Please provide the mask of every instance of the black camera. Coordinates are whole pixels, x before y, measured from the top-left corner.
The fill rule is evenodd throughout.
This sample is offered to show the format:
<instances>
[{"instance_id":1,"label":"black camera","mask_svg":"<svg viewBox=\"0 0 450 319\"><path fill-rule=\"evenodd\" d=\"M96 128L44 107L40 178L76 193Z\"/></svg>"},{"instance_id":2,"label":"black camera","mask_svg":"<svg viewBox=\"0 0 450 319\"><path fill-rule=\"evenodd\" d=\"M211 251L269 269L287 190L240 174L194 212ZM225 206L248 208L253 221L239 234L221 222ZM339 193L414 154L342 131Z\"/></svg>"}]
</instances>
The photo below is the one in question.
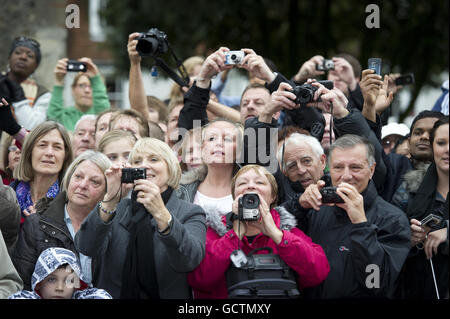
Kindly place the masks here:
<instances>
[{"instance_id":1,"label":"black camera","mask_svg":"<svg viewBox=\"0 0 450 319\"><path fill-rule=\"evenodd\" d=\"M319 88L308 83L299 86L295 86L291 92L295 94L297 98L293 101L297 104L304 104L312 102L314 99L314 94L318 89ZM333 81L327 80L324 81L319 81L317 82L323 85L328 89L331 90L334 86ZM318 100L320 103L320 98Z\"/></svg>"},{"instance_id":2,"label":"black camera","mask_svg":"<svg viewBox=\"0 0 450 319\"><path fill-rule=\"evenodd\" d=\"M407 73L409 74L404 74L399 77L394 81L396 85L407 85L412 84L415 82L414 75L413 73Z\"/></svg>"},{"instance_id":3,"label":"black camera","mask_svg":"<svg viewBox=\"0 0 450 319\"><path fill-rule=\"evenodd\" d=\"M320 191L320 192L322 196L322 204L337 203L345 203L343 199L338 195L336 191L336 187L332 186L327 186L329 187L323 187Z\"/></svg>"},{"instance_id":4,"label":"black camera","mask_svg":"<svg viewBox=\"0 0 450 319\"><path fill-rule=\"evenodd\" d=\"M423 219L420 222L422 227L423 226L427 226L433 229L433 228L437 228L440 224L442 220L442 217L436 214L438 212L433 211Z\"/></svg>"},{"instance_id":5,"label":"black camera","mask_svg":"<svg viewBox=\"0 0 450 319\"><path fill-rule=\"evenodd\" d=\"M86 72L87 70L87 65L86 63L74 60L69 60L67 63L67 65L66 70L69 72Z\"/></svg>"},{"instance_id":6,"label":"black camera","mask_svg":"<svg viewBox=\"0 0 450 319\"><path fill-rule=\"evenodd\" d=\"M259 208L260 202L259 196L254 193L249 193L243 195L238 201L238 219L242 221L254 221L259 220L260 216Z\"/></svg>"},{"instance_id":7,"label":"black camera","mask_svg":"<svg viewBox=\"0 0 450 319\"><path fill-rule=\"evenodd\" d=\"M146 179L146 169L144 168L122 168L122 172L121 183L133 183L135 179L136 180L142 179Z\"/></svg>"},{"instance_id":8,"label":"black camera","mask_svg":"<svg viewBox=\"0 0 450 319\"><path fill-rule=\"evenodd\" d=\"M161 31L156 28L151 28L150 30L144 33L141 33L139 37L137 38L138 42L136 48L137 52L139 53L141 57L146 57L158 55L163 54L167 52L169 48L167 37L165 33Z\"/></svg>"},{"instance_id":9,"label":"black camera","mask_svg":"<svg viewBox=\"0 0 450 319\"><path fill-rule=\"evenodd\" d=\"M333 60L329 59L324 59L321 64L316 64L316 70L321 71L335 70L335 66Z\"/></svg>"}]
</instances>

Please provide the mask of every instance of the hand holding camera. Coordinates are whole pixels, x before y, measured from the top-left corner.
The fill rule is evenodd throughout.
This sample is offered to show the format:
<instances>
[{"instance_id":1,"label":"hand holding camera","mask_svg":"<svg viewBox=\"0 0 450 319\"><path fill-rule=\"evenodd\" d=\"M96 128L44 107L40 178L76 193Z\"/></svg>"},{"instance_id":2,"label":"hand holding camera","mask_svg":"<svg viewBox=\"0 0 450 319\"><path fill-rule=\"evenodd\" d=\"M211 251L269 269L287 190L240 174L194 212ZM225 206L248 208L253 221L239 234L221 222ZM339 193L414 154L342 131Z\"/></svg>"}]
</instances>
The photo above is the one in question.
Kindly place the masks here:
<instances>
[{"instance_id":1,"label":"hand holding camera","mask_svg":"<svg viewBox=\"0 0 450 319\"><path fill-rule=\"evenodd\" d=\"M352 65L345 59L340 57L335 57L331 60L334 62L334 66L333 73L338 75L341 80L346 83L350 91L354 91L356 89L357 83Z\"/></svg>"},{"instance_id":2,"label":"hand holding camera","mask_svg":"<svg viewBox=\"0 0 450 319\"><path fill-rule=\"evenodd\" d=\"M201 69L197 78L197 86L204 89L208 88L211 80L215 75L222 71L233 68L234 64L226 64L226 54L230 51L227 47L222 47L207 57L203 64Z\"/></svg>"},{"instance_id":3,"label":"hand holding camera","mask_svg":"<svg viewBox=\"0 0 450 319\"><path fill-rule=\"evenodd\" d=\"M136 48L138 43L138 39L140 35L140 33L136 32L130 34L128 39L127 50L131 65L138 65L140 64L142 59L139 53Z\"/></svg>"},{"instance_id":4,"label":"hand holding camera","mask_svg":"<svg viewBox=\"0 0 450 319\"><path fill-rule=\"evenodd\" d=\"M375 73L375 71L371 69L367 69L362 71L362 78L360 84L361 89L364 100L364 104L371 107L375 107L376 101L383 83L381 76Z\"/></svg>"},{"instance_id":5,"label":"hand holding camera","mask_svg":"<svg viewBox=\"0 0 450 319\"><path fill-rule=\"evenodd\" d=\"M237 52L243 52L245 55L241 63L237 67L245 69L254 76L265 81L265 82L270 83L275 79L275 75L268 66L264 60L262 56L256 54L254 50L250 49L243 49Z\"/></svg>"},{"instance_id":6,"label":"hand holding camera","mask_svg":"<svg viewBox=\"0 0 450 319\"><path fill-rule=\"evenodd\" d=\"M323 65L324 60L325 60L323 56L319 55L316 55L311 58L302 65L297 73L294 77L294 81L298 82L296 83L301 83L305 82L308 78L313 78L325 74L324 70L320 70L320 66L319 68L318 65Z\"/></svg>"}]
</instances>

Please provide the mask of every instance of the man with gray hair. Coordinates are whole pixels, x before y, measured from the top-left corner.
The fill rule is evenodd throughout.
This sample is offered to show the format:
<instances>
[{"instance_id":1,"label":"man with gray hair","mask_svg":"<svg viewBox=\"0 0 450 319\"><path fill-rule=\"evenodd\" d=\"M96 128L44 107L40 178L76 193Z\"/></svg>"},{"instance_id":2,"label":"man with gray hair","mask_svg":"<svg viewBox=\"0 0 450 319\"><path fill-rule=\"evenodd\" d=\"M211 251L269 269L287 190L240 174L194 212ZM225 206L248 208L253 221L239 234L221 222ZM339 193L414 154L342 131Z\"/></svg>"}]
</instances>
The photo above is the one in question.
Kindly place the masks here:
<instances>
[{"instance_id":1,"label":"man with gray hair","mask_svg":"<svg viewBox=\"0 0 450 319\"><path fill-rule=\"evenodd\" d=\"M96 115L90 114L86 114L79 119L75 125L72 141L72 147L75 158L86 150L90 149L95 150L95 129Z\"/></svg>"},{"instance_id":2,"label":"man with gray hair","mask_svg":"<svg viewBox=\"0 0 450 319\"><path fill-rule=\"evenodd\" d=\"M378 194L374 183L371 179L375 169L374 147L364 137L349 134L341 137L331 146L328 161L331 180L334 190L327 188L338 200L327 201L324 192L324 182L320 180L308 186L303 194L297 197L295 214L299 222L299 226L313 241L324 248L331 267L331 270L326 280L319 286L305 290L305 296L309 298L366 298L371 297L392 298L396 287L396 281L410 248L410 231L408 221L402 211L382 199Z\"/></svg>"}]
</instances>

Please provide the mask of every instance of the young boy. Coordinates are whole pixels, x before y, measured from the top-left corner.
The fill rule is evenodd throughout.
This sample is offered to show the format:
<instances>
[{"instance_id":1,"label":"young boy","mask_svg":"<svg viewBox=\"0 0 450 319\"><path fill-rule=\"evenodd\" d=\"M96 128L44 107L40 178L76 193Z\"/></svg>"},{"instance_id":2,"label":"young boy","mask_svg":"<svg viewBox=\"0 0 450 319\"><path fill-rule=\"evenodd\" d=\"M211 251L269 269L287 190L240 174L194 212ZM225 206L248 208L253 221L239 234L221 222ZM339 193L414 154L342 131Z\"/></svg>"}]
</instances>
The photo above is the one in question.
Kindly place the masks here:
<instances>
[{"instance_id":1,"label":"young boy","mask_svg":"<svg viewBox=\"0 0 450 319\"><path fill-rule=\"evenodd\" d=\"M111 295L102 289L92 288L88 288L87 284L83 281L80 264L76 256L72 251L62 248L53 247L47 249L42 252L37 261L32 278L32 287L33 291L22 290L8 297L8 299L112 299Z\"/></svg>"}]
</instances>

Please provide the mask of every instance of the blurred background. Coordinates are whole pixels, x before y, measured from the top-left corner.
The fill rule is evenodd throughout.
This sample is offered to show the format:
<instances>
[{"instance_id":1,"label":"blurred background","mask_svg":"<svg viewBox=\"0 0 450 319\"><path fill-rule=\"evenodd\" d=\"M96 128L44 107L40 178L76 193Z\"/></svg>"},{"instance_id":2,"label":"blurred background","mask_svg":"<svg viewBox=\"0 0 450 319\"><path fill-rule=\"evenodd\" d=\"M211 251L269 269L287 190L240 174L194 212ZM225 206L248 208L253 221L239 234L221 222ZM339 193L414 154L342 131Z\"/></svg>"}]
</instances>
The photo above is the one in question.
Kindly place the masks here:
<instances>
[{"instance_id":1,"label":"blurred background","mask_svg":"<svg viewBox=\"0 0 450 319\"><path fill-rule=\"evenodd\" d=\"M279 71L289 78L295 74L303 63L313 56L319 54L327 58L342 52L349 53L356 57L365 70L368 57L380 57L383 61L382 73L414 73L415 84L403 88L397 95L392 106L390 121L397 121L409 124L412 116L425 109L431 109L441 93L440 85L449 78L449 1L422 1L395 0L389 1L325 0L253 0L192 0L188 1L172 0L22 0L8 1L2 0L2 18L0 22L0 71L6 70L9 51L13 39L21 34L35 39L41 43L42 61L34 76L50 90L53 86L53 71L58 59L65 57L76 59L86 56L92 58L99 68L105 80L112 105L121 108L129 108L128 93L128 78L129 62L126 48L129 33L144 32L154 27L166 33L169 41L178 58L182 60L194 55L206 56L221 46L226 46L231 49L252 48L259 54L272 60ZM160 70L155 78L149 71L153 64L152 58L148 58L143 61L145 86L148 95L153 95L163 100L168 98L173 81ZM247 75L233 68L224 95L240 95L247 83ZM368 29L366 25L366 7L370 4L377 4L380 10L380 27ZM65 8L74 3L79 9L79 28L67 28L66 19L69 14ZM172 57L168 54L163 56L168 64L175 67ZM66 105L72 105L71 95L68 90L65 95ZM72 83L72 77L66 76L66 83Z\"/></svg>"}]
</instances>

